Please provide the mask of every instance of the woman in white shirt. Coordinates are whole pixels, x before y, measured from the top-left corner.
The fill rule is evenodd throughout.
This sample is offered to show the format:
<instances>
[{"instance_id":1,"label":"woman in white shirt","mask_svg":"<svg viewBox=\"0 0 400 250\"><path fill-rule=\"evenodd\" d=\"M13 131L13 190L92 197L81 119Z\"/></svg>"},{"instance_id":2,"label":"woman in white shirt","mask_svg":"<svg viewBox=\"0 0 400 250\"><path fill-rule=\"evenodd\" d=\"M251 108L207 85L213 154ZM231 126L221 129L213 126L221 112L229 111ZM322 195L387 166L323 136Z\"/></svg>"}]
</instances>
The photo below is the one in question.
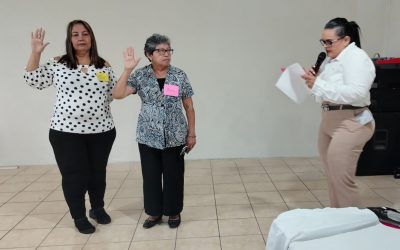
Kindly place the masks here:
<instances>
[{"instance_id":1,"label":"woman in white shirt","mask_svg":"<svg viewBox=\"0 0 400 250\"><path fill-rule=\"evenodd\" d=\"M31 43L32 51L26 69L24 77L27 85L41 90L52 85L56 88L56 100L50 126L49 137L62 178L62 189L72 217L79 232L86 234L93 233L95 229L86 216L85 196L88 192L91 208L88 215L99 224L109 224L111 219L104 209L104 197L106 185L106 168L109 156L116 134L110 110L110 104L112 100L111 91L115 83L115 76L109 64L98 55L96 41L92 30L88 23L82 20L74 20L69 23L67 28L66 49L66 54L59 58L52 59L45 64L39 65L41 55L48 43L44 42L45 32L42 28L32 32Z\"/></svg>"},{"instance_id":2,"label":"woman in white shirt","mask_svg":"<svg viewBox=\"0 0 400 250\"><path fill-rule=\"evenodd\" d=\"M357 185L354 179L358 160L365 144L372 136L376 127L371 113L367 108L370 103L370 95L369 91L375 77L375 67L369 56L361 49L360 38L360 27L353 21L349 22L344 18L336 18L331 20L325 25L320 42L326 51L327 57L322 64L320 72L310 69L303 77L316 98L322 105L322 115L318 139L319 152L327 174L329 194L331 207L338 207L361 206Z\"/></svg>"}]
</instances>

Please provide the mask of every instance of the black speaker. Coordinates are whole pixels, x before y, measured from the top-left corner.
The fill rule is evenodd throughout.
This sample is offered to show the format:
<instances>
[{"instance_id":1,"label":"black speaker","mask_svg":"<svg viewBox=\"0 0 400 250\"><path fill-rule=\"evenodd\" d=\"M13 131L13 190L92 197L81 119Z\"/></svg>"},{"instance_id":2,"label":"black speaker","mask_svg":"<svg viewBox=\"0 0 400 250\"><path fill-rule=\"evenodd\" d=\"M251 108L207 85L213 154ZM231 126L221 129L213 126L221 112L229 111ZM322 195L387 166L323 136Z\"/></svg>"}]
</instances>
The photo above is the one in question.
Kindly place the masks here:
<instances>
[{"instance_id":1,"label":"black speaker","mask_svg":"<svg viewBox=\"0 0 400 250\"><path fill-rule=\"evenodd\" d=\"M399 88L387 88L383 87L375 88L371 88L370 92L371 98L371 104L369 108L373 113L388 112L400 112L400 83L398 87Z\"/></svg>"},{"instance_id":2,"label":"black speaker","mask_svg":"<svg viewBox=\"0 0 400 250\"><path fill-rule=\"evenodd\" d=\"M379 175L397 175L396 171L400 170L400 111L398 112L383 112L373 113L376 124L375 132L371 140L367 142L359 159L357 168L356 175L360 176Z\"/></svg>"},{"instance_id":3,"label":"black speaker","mask_svg":"<svg viewBox=\"0 0 400 250\"><path fill-rule=\"evenodd\" d=\"M375 64L376 74L376 78L375 76L374 82L378 84L381 89L381 87L388 88L398 88L400 81L400 73L399 75L400 69L400 64Z\"/></svg>"}]
</instances>

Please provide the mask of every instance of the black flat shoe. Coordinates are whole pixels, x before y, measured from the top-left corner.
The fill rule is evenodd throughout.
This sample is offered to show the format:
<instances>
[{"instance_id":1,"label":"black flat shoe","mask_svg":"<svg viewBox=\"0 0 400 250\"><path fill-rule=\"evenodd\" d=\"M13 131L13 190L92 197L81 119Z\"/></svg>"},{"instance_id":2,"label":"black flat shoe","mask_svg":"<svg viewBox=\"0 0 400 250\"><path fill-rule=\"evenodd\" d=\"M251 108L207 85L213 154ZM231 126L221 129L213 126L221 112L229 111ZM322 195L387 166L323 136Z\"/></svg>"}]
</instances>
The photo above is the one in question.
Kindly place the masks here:
<instances>
[{"instance_id":1,"label":"black flat shoe","mask_svg":"<svg viewBox=\"0 0 400 250\"><path fill-rule=\"evenodd\" d=\"M87 217L82 217L84 218L76 219L74 221L75 227L77 228L80 233L85 234L91 234L95 232L95 227L89 222Z\"/></svg>"},{"instance_id":2,"label":"black flat shoe","mask_svg":"<svg viewBox=\"0 0 400 250\"><path fill-rule=\"evenodd\" d=\"M111 222L111 218L106 212L104 209L105 208L99 208L97 209L90 209L89 212L89 217L95 220L97 223L102 224L108 224Z\"/></svg>"},{"instance_id":3,"label":"black flat shoe","mask_svg":"<svg viewBox=\"0 0 400 250\"><path fill-rule=\"evenodd\" d=\"M176 228L180 225L181 221L181 217L179 213L178 218L175 219L171 219L172 216L170 216L168 220L168 224L170 228Z\"/></svg>"},{"instance_id":4,"label":"black flat shoe","mask_svg":"<svg viewBox=\"0 0 400 250\"><path fill-rule=\"evenodd\" d=\"M156 225L156 224L160 224L162 221L162 216L160 216L154 220L151 219L151 217L147 218L144 223L143 226L143 228L148 229Z\"/></svg>"}]
</instances>

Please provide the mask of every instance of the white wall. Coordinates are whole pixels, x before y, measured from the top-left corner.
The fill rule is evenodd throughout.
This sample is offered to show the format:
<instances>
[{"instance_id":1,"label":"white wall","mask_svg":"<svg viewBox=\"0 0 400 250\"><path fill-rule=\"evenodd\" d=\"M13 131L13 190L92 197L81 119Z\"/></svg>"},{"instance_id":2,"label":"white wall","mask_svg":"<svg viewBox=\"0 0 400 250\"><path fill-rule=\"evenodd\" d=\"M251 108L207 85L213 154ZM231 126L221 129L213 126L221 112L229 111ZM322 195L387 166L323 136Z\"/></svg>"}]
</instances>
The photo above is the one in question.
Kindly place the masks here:
<instances>
[{"instance_id":1,"label":"white wall","mask_svg":"<svg viewBox=\"0 0 400 250\"><path fill-rule=\"evenodd\" d=\"M342 16L358 22L363 30L362 45L371 56L376 52L385 53L398 53L394 41L399 41L400 37L396 31L400 18L396 16L400 3L388 0L320 0L284 0L278 1L256 0L239 1L217 0L190 1L186 0L152 1L145 0L83 1L73 0L65 1L43 0L39 1L21 0L1 0L0 5L1 54L0 67L1 83L0 100L0 166L10 165L55 163L48 139L48 127L55 95L54 87L39 92L25 85L22 78L22 73L30 51L30 32L39 26L46 29L46 40L50 42L42 57L42 63L50 57L63 54L67 22L80 18L88 21L94 30L101 55L112 64L118 76L122 70L122 51L131 44L141 55L145 39L156 32L168 35L176 52L173 56L173 64L185 70L191 80L195 93L194 99L196 111L197 147L188 157L193 159L239 157L301 156L317 156L316 137L319 120L319 107L311 98L303 105L295 105L273 86L280 74L280 67L298 62L307 67L314 63L317 55L322 49L318 42L323 25L331 18ZM137 95L126 99L112 102L112 109L117 129L117 138L110 158L111 162L139 160L135 134L137 116L141 103ZM148 61L142 56L141 67Z\"/></svg>"}]
</instances>

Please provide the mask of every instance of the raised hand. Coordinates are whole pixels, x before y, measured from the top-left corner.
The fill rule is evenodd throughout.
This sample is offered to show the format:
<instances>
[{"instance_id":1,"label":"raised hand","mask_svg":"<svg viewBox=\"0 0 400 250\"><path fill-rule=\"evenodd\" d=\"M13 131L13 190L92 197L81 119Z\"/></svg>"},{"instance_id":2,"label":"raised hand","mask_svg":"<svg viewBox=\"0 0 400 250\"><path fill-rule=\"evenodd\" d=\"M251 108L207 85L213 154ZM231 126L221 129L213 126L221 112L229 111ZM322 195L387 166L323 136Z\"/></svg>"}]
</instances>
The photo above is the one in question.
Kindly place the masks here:
<instances>
[{"instance_id":1,"label":"raised hand","mask_svg":"<svg viewBox=\"0 0 400 250\"><path fill-rule=\"evenodd\" d=\"M45 30L41 28L40 29L36 29L36 31L32 32L31 35L31 43L32 53L41 54L45 48L49 43L49 42L44 43L45 34Z\"/></svg>"},{"instance_id":2,"label":"raised hand","mask_svg":"<svg viewBox=\"0 0 400 250\"><path fill-rule=\"evenodd\" d=\"M133 48L131 47L128 47L124 53L124 66L126 70L133 70L138 64L140 60L140 58L135 57Z\"/></svg>"}]
</instances>

